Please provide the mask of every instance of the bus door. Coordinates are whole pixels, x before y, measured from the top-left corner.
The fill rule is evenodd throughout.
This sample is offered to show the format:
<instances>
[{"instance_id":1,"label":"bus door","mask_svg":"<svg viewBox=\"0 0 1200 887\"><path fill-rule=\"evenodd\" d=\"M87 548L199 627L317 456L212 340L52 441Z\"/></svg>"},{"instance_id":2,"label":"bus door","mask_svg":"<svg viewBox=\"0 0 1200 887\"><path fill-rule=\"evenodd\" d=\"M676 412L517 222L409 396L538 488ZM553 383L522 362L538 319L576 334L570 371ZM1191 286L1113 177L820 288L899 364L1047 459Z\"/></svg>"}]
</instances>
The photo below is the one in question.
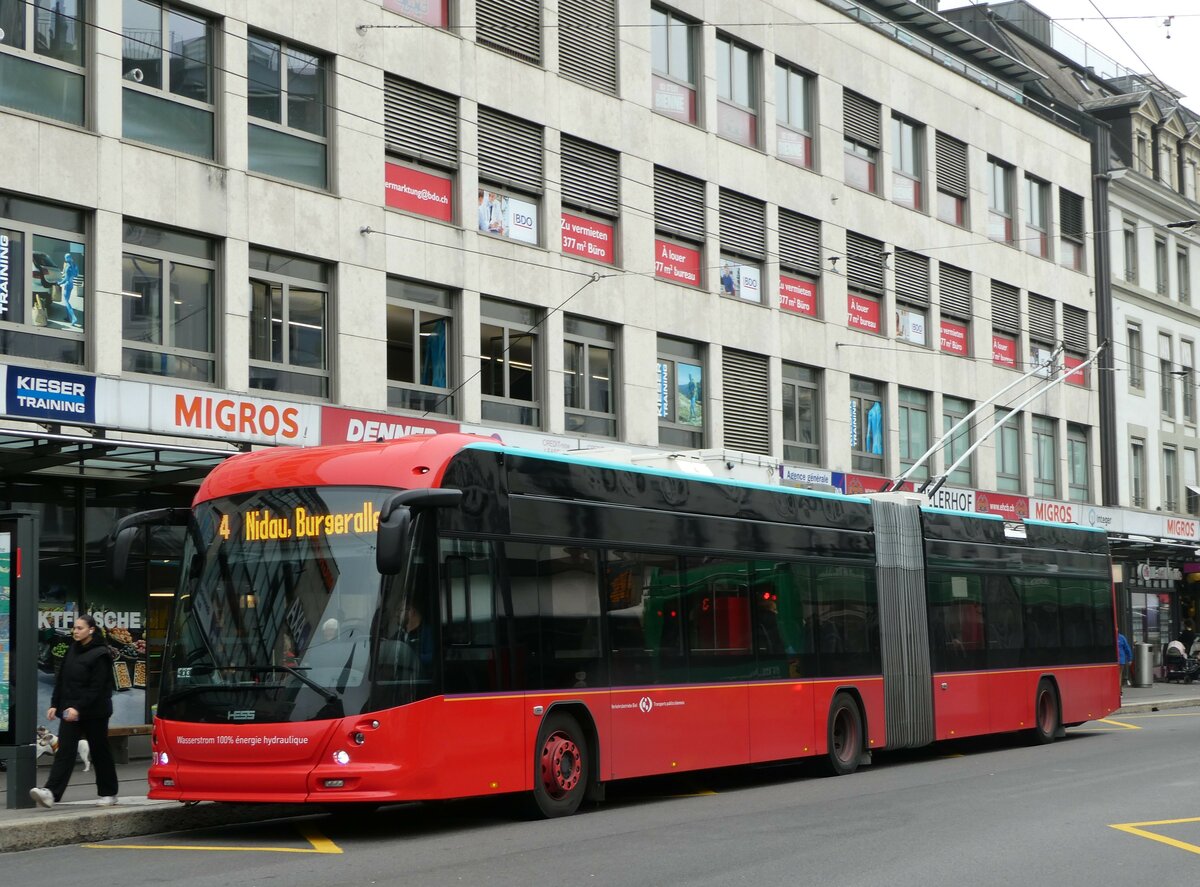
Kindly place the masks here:
<instances>
[{"instance_id":1,"label":"bus door","mask_svg":"<svg viewBox=\"0 0 1200 887\"><path fill-rule=\"evenodd\" d=\"M444 537L438 540L444 705L435 714L440 720L431 734L439 739L433 755L441 755L442 767L440 778L449 794L467 795L524 789L522 701L515 692L510 647L511 610L503 570L494 542Z\"/></svg>"}]
</instances>

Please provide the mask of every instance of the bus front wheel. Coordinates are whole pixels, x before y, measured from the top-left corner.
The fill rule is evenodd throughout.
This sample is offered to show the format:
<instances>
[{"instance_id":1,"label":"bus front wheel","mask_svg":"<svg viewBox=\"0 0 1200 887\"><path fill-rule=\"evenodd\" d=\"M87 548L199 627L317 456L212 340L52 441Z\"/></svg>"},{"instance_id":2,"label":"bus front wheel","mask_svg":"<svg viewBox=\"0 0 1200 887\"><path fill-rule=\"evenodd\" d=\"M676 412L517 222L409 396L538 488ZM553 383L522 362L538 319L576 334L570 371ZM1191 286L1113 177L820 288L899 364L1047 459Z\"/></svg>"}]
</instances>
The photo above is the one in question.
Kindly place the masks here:
<instances>
[{"instance_id":1,"label":"bus front wheel","mask_svg":"<svg viewBox=\"0 0 1200 887\"><path fill-rule=\"evenodd\" d=\"M586 738L576 719L570 715L552 712L544 721L537 741L534 778L534 799L538 813L543 817L551 818L571 815L577 811L585 795L590 777L590 766Z\"/></svg>"},{"instance_id":2,"label":"bus front wheel","mask_svg":"<svg viewBox=\"0 0 1200 887\"><path fill-rule=\"evenodd\" d=\"M846 775L855 772L859 765L863 743L863 728L861 715L854 699L848 693L837 693L834 698L830 708L827 731L828 751L827 763L832 776Z\"/></svg>"},{"instance_id":3,"label":"bus front wheel","mask_svg":"<svg viewBox=\"0 0 1200 887\"><path fill-rule=\"evenodd\" d=\"M1032 733L1035 744L1047 744L1053 742L1060 729L1059 703L1057 694L1053 685L1049 680L1042 679L1039 683L1035 697L1034 726Z\"/></svg>"}]
</instances>

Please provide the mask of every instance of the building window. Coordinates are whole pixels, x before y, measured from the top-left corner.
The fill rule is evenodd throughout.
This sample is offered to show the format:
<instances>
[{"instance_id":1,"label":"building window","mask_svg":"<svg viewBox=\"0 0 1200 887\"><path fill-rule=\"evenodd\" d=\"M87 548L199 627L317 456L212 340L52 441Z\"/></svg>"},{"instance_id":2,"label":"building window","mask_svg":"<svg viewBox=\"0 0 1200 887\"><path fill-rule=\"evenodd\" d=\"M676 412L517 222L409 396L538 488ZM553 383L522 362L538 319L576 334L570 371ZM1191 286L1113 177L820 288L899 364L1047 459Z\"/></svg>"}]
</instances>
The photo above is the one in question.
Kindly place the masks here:
<instances>
[{"instance_id":1,"label":"building window","mask_svg":"<svg viewBox=\"0 0 1200 887\"><path fill-rule=\"evenodd\" d=\"M788 65L777 64L775 68L776 76L776 148L779 159L810 169L815 165L812 145L812 97L814 77Z\"/></svg>"},{"instance_id":2,"label":"building window","mask_svg":"<svg viewBox=\"0 0 1200 887\"><path fill-rule=\"evenodd\" d=\"M1042 416L1034 416L1032 420L1034 475L1034 494L1043 497L1053 497L1057 495L1057 469L1058 465L1056 420Z\"/></svg>"},{"instance_id":3,"label":"building window","mask_svg":"<svg viewBox=\"0 0 1200 887\"><path fill-rule=\"evenodd\" d=\"M1127 339L1127 359L1129 387L1135 389L1141 390L1144 386L1143 355L1142 333L1140 325L1134 324L1129 324L1126 331Z\"/></svg>"},{"instance_id":4,"label":"building window","mask_svg":"<svg viewBox=\"0 0 1200 887\"><path fill-rule=\"evenodd\" d=\"M1082 271L1085 265L1084 256L1084 248L1086 228L1084 222L1084 205L1083 198L1073 193L1060 188L1060 240L1062 265L1073 270Z\"/></svg>"},{"instance_id":5,"label":"building window","mask_svg":"<svg viewBox=\"0 0 1200 887\"><path fill-rule=\"evenodd\" d=\"M716 39L717 89L718 93L717 124L718 134L741 144L753 147L759 146L759 89L758 85L760 52L720 34Z\"/></svg>"},{"instance_id":6,"label":"building window","mask_svg":"<svg viewBox=\"0 0 1200 887\"><path fill-rule=\"evenodd\" d=\"M1190 424L1195 424L1197 420L1196 395L1196 382L1194 365L1195 355L1195 347L1193 341L1181 340L1180 351L1180 360L1181 368L1179 372L1180 385L1182 390L1182 405L1184 421Z\"/></svg>"},{"instance_id":7,"label":"building window","mask_svg":"<svg viewBox=\"0 0 1200 887\"><path fill-rule=\"evenodd\" d=\"M1138 280L1138 265L1137 232L1136 222L1125 220L1122 228L1123 236L1124 279L1128 282L1136 284Z\"/></svg>"},{"instance_id":8,"label":"building window","mask_svg":"<svg viewBox=\"0 0 1200 887\"><path fill-rule=\"evenodd\" d=\"M84 332L88 312L86 278L85 214L77 210L0 193L0 354L79 366L84 363Z\"/></svg>"},{"instance_id":9,"label":"building window","mask_svg":"<svg viewBox=\"0 0 1200 887\"><path fill-rule=\"evenodd\" d=\"M784 362L782 367L783 387L783 454L785 461L815 466L822 465L820 370L795 364Z\"/></svg>"},{"instance_id":10,"label":"building window","mask_svg":"<svg viewBox=\"0 0 1200 887\"><path fill-rule=\"evenodd\" d=\"M898 413L900 458L900 465L902 472L907 472L926 451L929 447L929 394L918 390L903 387L899 389ZM927 460L916 468L909 477L915 479L924 479L929 477L929 464Z\"/></svg>"},{"instance_id":11,"label":"building window","mask_svg":"<svg viewBox=\"0 0 1200 887\"><path fill-rule=\"evenodd\" d=\"M968 358L971 354L970 329L972 311L971 275L969 271L939 262L938 271L938 282L940 305L940 351Z\"/></svg>"},{"instance_id":12,"label":"building window","mask_svg":"<svg viewBox=\"0 0 1200 887\"><path fill-rule=\"evenodd\" d=\"M480 107L478 117L479 129L479 181L477 230L481 233L534 245L540 243L539 203L544 187L543 130L540 126L485 107Z\"/></svg>"},{"instance_id":13,"label":"building window","mask_svg":"<svg viewBox=\"0 0 1200 887\"><path fill-rule=\"evenodd\" d=\"M215 345L216 289L216 257L214 244L206 238L134 223L125 223L122 269L123 337L122 371L214 384L217 380Z\"/></svg>"},{"instance_id":14,"label":"building window","mask_svg":"<svg viewBox=\"0 0 1200 887\"><path fill-rule=\"evenodd\" d=\"M0 5L0 105L81 126L85 123L87 36L87 6L84 0L60 0L54 3L11 0Z\"/></svg>"},{"instance_id":15,"label":"building window","mask_svg":"<svg viewBox=\"0 0 1200 887\"><path fill-rule=\"evenodd\" d=\"M1177 250L1177 282L1179 302L1184 305L1191 305L1191 287L1189 254L1186 247L1182 247Z\"/></svg>"},{"instance_id":16,"label":"building window","mask_svg":"<svg viewBox=\"0 0 1200 887\"><path fill-rule=\"evenodd\" d=\"M779 238L778 243L780 269L779 276L779 305L782 311L814 317L820 316L819 293L819 284L821 273L821 244L820 221L791 212L781 207L778 213Z\"/></svg>"},{"instance_id":17,"label":"building window","mask_svg":"<svg viewBox=\"0 0 1200 887\"><path fill-rule=\"evenodd\" d=\"M721 188L720 195L720 233L721 253L720 286L722 295L760 304L763 304L762 279L762 266L766 256L765 223L765 203Z\"/></svg>"},{"instance_id":18,"label":"building window","mask_svg":"<svg viewBox=\"0 0 1200 887\"><path fill-rule=\"evenodd\" d=\"M655 271L655 277L695 288L702 286L704 280L702 259L705 234L705 182L656 166L654 171Z\"/></svg>"},{"instance_id":19,"label":"building window","mask_svg":"<svg viewBox=\"0 0 1200 887\"><path fill-rule=\"evenodd\" d=\"M330 397L330 378L328 357L330 274L329 266L314 260L253 248L250 252L250 388L322 398Z\"/></svg>"},{"instance_id":20,"label":"building window","mask_svg":"<svg viewBox=\"0 0 1200 887\"><path fill-rule=\"evenodd\" d=\"M847 315L847 327L876 335L885 335L886 331L881 320L881 306L884 294L884 256L882 242L853 232L846 232Z\"/></svg>"},{"instance_id":21,"label":"building window","mask_svg":"<svg viewBox=\"0 0 1200 887\"><path fill-rule=\"evenodd\" d=\"M696 35L699 29L694 23L681 17L677 13L658 7L651 8L652 76L652 106L655 111L693 125L698 122Z\"/></svg>"},{"instance_id":22,"label":"building window","mask_svg":"<svg viewBox=\"0 0 1200 887\"><path fill-rule=\"evenodd\" d=\"M1065 349L1063 359L1064 367L1068 372L1066 383L1083 387L1088 387L1090 374L1087 368L1080 370L1075 369L1085 362L1088 349L1088 312L1084 309L1064 304L1062 308L1063 312L1063 330L1062 343Z\"/></svg>"},{"instance_id":23,"label":"building window","mask_svg":"<svg viewBox=\"0 0 1200 887\"><path fill-rule=\"evenodd\" d=\"M458 97L430 89L423 85L384 74L385 203L387 207L447 222L455 220L455 174L458 168L459 102Z\"/></svg>"},{"instance_id":24,"label":"building window","mask_svg":"<svg viewBox=\"0 0 1200 887\"><path fill-rule=\"evenodd\" d=\"M894 286L896 298L896 313L895 334L898 339L917 345L926 346L930 344L928 332L928 318L930 302L930 271L928 257L903 250L897 250L894 257L895 261Z\"/></svg>"},{"instance_id":25,"label":"building window","mask_svg":"<svg viewBox=\"0 0 1200 887\"><path fill-rule=\"evenodd\" d=\"M210 159L214 157L214 128L215 108L213 68L214 25L210 20L165 4L143 0L123 0L123 134L125 138Z\"/></svg>"},{"instance_id":26,"label":"building window","mask_svg":"<svg viewBox=\"0 0 1200 887\"><path fill-rule=\"evenodd\" d=\"M1056 332L1055 301L1031 292L1028 297L1028 312L1027 323L1030 359L1028 369L1038 366L1045 366L1044 376L1049 377L1053 371L1050 365L1055 342L1059 341Z\"/></svg>"},{"instance_id":27,"label":"building window","mask_svg":"<svg viewBox=\"0 0 1200 887\"><path fill-rule=\"evenodd\" d=\"M1178 468L1177 463L1178 457L1176 447L1168 446L1162 450L1163 475L1162 479L1163 485L1162 506L1164 511L1171 512L1177 512L1179 503L1178 492Z\"/></svg>"},{"instance_id":28,"label":"building window","mask_svg":"<svg viewBox=\"0 0 1200 887\"><path fill-rule=\"evenodd\" d=\"M480 44L534 65L540 64L542 55L542 5L540 0L476 0L476 39Z\"/></svg>"},{"instance_id":29,"label":"building window","mask_svg":"<svg viewBox=\"0 0 1200 887\"><path fill-rule=\"evenodd\" d=\"M966 422L953 436L946 439L942 455L944 469L948 469L957 462L969 449L972 443L971 424ZM969 401L945 395L942 400L943 406L943 432L944 436L970 413L973 407ZM964 487L971 487L973 480L973 456L969 458L947 475L948 484Z\"/></svg>"},{"instance_id":30,"label":"building window","mask_svg":"<svg viewBox=\"0 0 1200 887\"><path fill-rule=\"evenodd\" d=\"M879 475L883 475L885 464L884 460L886 428L883 399L884 386L880 383L856 377L850 377L850 445L853 469L866 471Z\"/></svg>"},{"instance_id":31,"label":"building window","mask_svg":"<svg viewBox=\"0 0 1200 887\"><path fill-rule=\"evenodd\" d=\"M449 24L448 5L446 0L383 0L382 8L434 27L445 27Z\"/></svg>"},{"instance_id":32,"label":"building window","mask_svg":"<svg viewBox=\"0 0 1200 887\"><path fill-rule=\"evenodd\" d=\"M1167 246L1165 238L1156 235L1154 243L1155 271L1155 290L1160 295L1168 295L1168 277Z\"/></svg>"},{"instance_id":33,"label":"building window","mask_svg":"<svg viewBox=\"0 0 1200 887\"><path fill-rule=\"evenodd\" d=\"M769 388L769 359L763 355L725 348L721 356L721 371L724 409L723 422L723 446L737 451L771 456L770 413L768 399L765 395Z\"/></svg>"},{"instance_id":34,"label":"building window","mask_svg":"<svg viewBox=\"0 0 1200 887\"><path fill-rule=\"evenodd\" d=\"M564 391L565 425L567 433L615 438L618 433L616 398L619 389L615 375L617 364L617 329L613 326L569 315L564 318Z\"/></svg>"},{"instance_id":35,"label":"building window","mask_svg":"<svg viewBox=\"0 0 1200 887\"><path fill-rule=\"evenodd\" d=\"M561 0L558 4L559 40L559 71L563 76L595 89L614 95L618 94L617 63L617 0Z\"/></svg>"},{"instance_id":36,"label":"building window","mask_svg":"<svg viewBox=\"0 0 1200 887\"><path fill-rule=\"evenodd\" d=\"M1160 412L1163 417L1174 419L1175 414L1174 380L1175 380L1172 349L1172 337L1168 334L1160 334L1158 339L1159 351L1159 366Z\"/></svg>"},{"instance_id":37,"label":"building window","mask_svg":"<svg viewBox=\"0 0 1200 887\"><path fill-rule=\"evenodd\" d=\"M1200 515L1200 482L1197 475L1197 460L1200 453L1195 449L1188 448L1184 450L1184 491L1186 512L1191 515Z\"/></svg>"},{"instance_id":38,"label":"building window","mask_svg":"<svg viewBox=\"0 0 1200 887\"><path fill-rule=\"evenodd\" d=\"M704 414L705 388L702 346L696 343L659 336L657 365L658 381L658 406L659 442L663 445L694 449L702 447L704 442Z\"/></svg>"},{"instance_id":39,"label":"building window","mask_svg":"<svg viewBox=\"0 0 1200 887\"><path fill-rule=\"evenodd\" d=\"M1025 179L1026 191L1025 218L1026 229L1025 236L1026 251L1033 255L1046 259L1050 258L1049 225L1049 184L1027 175Z\"/></svg>"},{"instance_id":40,"label":"building window","mask_svg":"<svg viewBox=\"0 0 1200 887\"><path fill-rule=\"evenodd\" d=\"M433 413L445 416L456 416L454 397L456 370L451 356L456 353L455 324L451 294L448 290L389 276L387 283L387 395L389 408Z\"/></svg>"},{"instance_id":41,"label":"building window","mask_svg":"<svg viewBox=\"0 0 1200 887\"><path fill-rule=\"evenodd\" d=\"M995 433L997 490L1007 492L1020 492L1022 488L1021 467L1021 441L1020 414L1014 415L1012 410L998 408L995 413L995 423L1000 428Z\"/></svg>"},{"instance_id":42,"label":"building window","mask_svg":"<svg viewBox=\"0 0 1200 887\"><path fill-rule=\"evenodd\" d=\"M918 211L924 207L923 174L924 165L923 142L924 126L898 116L892 116L893 202Z\"/></svg>"},{"instance_id":43,"label":"building window","mask_svg":"<svg viewBox=\"0 0 1200 887\"><path fill-rule=\"evenodd\" d=\"M617 262L615 244L616 224L620 210L620 156L618 152L563 134L560 147L562 195L561 248L563 253L611 265Z\"/></svg>"},{"instance_id":44,"label":"building window","mask_svg":"<svg viewBox=\"0 0 1200 887\"><path fill-rule=\"evenodd\" d=\"M1133 438L1130 444L1131 503L1133 507L1146 507L1146 490L1145 486L1146 470L1145 444L1144 440Z\"/></svg>"},{"instance_id":45,"label":"building window","mask_svg":"<svg viewBox=\"0 0 1200 887\"><path fill-rule=\"evenodd\" d=\"M483 296L480 301L480 341L482 412L483 420L537 428L541 428L541 391L542 363L539 334L535 331L542 318L540 309Z\"/></svg>"},{"instance_id":46,"label":"building window","mask_svg":"<svg viewBox=\"0 0 1200 887\"><path fill-rule=\"evenodd\" d=\"M1090 463L1088 439L1088 429L1083 425L1067 424L1068 465L1069 472L1068 495L1069 501L1086 502L1090 500Z\"/></svg>"},{"instance_id":47,"label":"building window","mask_svg":"<svg viewBox=\"0 0 1200 887\"><path fill-rule=\"evenodd\" d=\"M248 165L250 170L323 189L328 187L327 90L327 61L322 57L266 36L251 33L247 40L248 130Z\"/></svg>"},{"instance_id":48,"label":"building window","mask_svg":"<svg viewBox=\"0 0 1200 887\"><path fill-rule=\"evenodd\" d=\"M844 180L848 186L872 193L877 193L878 183L877 169L881 134L880 107L878 103L844 89L843 94Z\"/></svg>"},{"instance_id":49,"label":"building window","mask_svg":"<svg viewBox=\"0 0 1200 887\"><path fill-rule=\"evenodd\" d=\"M935 164L937 179L937 215L940 220L959 227L967 227L968 176L967 171L967 145L938 131L936 135L936 151Z\"/></svg>"},{"instance_id":50,"label":"building window","mask_svg":"<svg viewBox=\"0 0 1200 887\"><path fill-rule=\"evenodd\" d=\"M1013 369L1017 366L1019 336L1022 328L1019 304L1019 292L1016 287L997 281L992 281L991 291L992 311L992 358L994 364Z\"/></svg>"},{"instance_id":51,"label":"building window","mask_svg":"<svg viewBox=\"0 0 1200 887\"><path fill-rule=\"evenodd\" d=\"M988 236L993 240L1005 243L1013 243L1013 198L1012 189L1013 167L993 158L988 158L989 176L989 197Z\"/></svg>"}]
</instances>

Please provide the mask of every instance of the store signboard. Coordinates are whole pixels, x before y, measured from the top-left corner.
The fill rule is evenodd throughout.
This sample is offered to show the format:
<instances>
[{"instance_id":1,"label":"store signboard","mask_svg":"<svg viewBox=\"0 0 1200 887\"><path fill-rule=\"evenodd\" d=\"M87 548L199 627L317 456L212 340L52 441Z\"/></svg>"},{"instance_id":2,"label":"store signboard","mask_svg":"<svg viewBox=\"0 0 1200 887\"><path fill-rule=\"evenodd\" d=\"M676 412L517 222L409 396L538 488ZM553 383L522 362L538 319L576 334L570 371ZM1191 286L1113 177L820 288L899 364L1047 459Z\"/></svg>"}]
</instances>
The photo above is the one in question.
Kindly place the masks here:
<instances>
[{"instance_id":1,"label":"store signboard","mask_svg":"<svg viewBox=\"0 0 1200 887\"><path fill-rule=\"evenodd\" d=\"M453 221L453 185L451 177L435 175L391 162L385 162L385 204L389 207L444 221Z\"/></svg>"},{"instance_id":2,"label":"store signboard","mask_svg":"<svg viewBox=\"0 0 1200 887\"><path fill-rule=\"evenodd\" d=\"M779 464L780 485L794 487L823 486L834 486L833 472L826 470Z\"/></svg>"},{"instance_id":3,"label":"store signboard","mask_svg":"<svg viewBox=\"0 0 1200 887\"><path fill-rule=\"evenodd\" d=\"M321 409L321 444L337 444L369 441L392 440L412 436L459 432L459 423L441 421L346 409L326 406Z\"/></svg>"},{"instance_id":4,"label":"store signboard","mask_svg":"<svg viewBox=\"0 0 1200 887\"><path fill-rule=\"evenodd\" d=\"M8 734L11 730L12 717L11 668L13 630L12 620L13 556L13 541L11 532L0 532L0 734Z\"/></svg>"},{"instance_id":5,"label":"store signboard","mask_svg":"<svg viewBox=\"0 0 1200 887\"><path fill-rule=\"evenodd\" d=\"M1035 498L1030 500L1030 519L1047 522L1083 525L1082 516L1083 506L1079 503L1069 503Z\"/></svg>"},{"instance_id":6,"label":"store signboard","mask_svg":"<svg viewBox=\"0 0 1200 887\"><path fill-rule=\"evenodd\" d=\"M980 513L994 514L1010 521L1018 521L1030 516L1029 497L1002 493L978 491L976 495L976 511Z\"/></svg>"},{"instance_id":7,"label":"store signboard","mask_svg":"<svg viewBox=\"0 0 1200 887\"><path fill-rule=\"evenodd\" d=\"M932 507L961 512L976 513L976 491L972 489L959 488L943 486L931 494L926 495Z\"/></svg>"},{"instance_id":8,"label":"store signboard","mask_svg":"<svg viewBox=\"0 0 1200 887\"><path fill-rule=\"evenodd\" d=\"M11 365L0 365L0 414L28 420L62 422L73 424L94 424L96 420L96 378L92 376Z\"/></svg>"},{"instance_id":9,"label":"store signboard","mask_svg":"<svg viewBox=\"0 0 1200 887\"><path fill-rule=\"evenodd\" d=\"M162 433L271 444L314 445L320 441L320 406L271 400L229 393L213 393L192 389L180 389L156 385L150 387L148 430Z\"/></svg>"}]
</instances>

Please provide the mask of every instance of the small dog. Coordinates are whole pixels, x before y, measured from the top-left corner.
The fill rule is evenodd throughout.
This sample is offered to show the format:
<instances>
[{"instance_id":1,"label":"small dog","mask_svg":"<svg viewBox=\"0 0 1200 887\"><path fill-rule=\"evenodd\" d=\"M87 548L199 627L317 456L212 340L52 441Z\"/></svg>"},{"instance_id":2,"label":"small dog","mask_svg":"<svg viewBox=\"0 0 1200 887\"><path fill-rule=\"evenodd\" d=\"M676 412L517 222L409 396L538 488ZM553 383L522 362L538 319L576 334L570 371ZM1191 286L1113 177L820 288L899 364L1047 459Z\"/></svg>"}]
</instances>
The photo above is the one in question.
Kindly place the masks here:
<instances>
[{"instance_id":1,"label":"small dog","mask_svg":"<svg viewBox=\"0 0 1200 887\"><path fill-rule=\"evenodd\" d=\"M44 726L38 726L36 730L36 738L35 743L37 750L35 757L39 757L46 753L53 755L57 753L59 746L59 737ZM90 770L91 764L89 743L84 739L80 739L78 743L78 755L84 764L84 772Z\"/></svg>"}]
</instances>

